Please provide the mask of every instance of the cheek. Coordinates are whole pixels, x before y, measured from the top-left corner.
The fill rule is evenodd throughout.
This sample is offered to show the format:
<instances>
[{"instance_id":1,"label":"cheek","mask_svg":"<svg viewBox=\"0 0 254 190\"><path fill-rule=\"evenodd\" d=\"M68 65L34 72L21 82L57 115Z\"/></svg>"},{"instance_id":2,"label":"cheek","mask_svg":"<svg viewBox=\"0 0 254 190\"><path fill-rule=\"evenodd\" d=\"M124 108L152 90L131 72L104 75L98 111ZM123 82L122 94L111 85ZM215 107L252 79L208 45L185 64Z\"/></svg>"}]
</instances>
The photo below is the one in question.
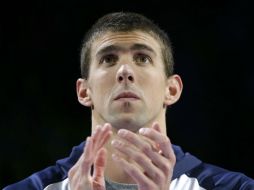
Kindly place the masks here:
<instances>
[{"instance_id":1,"label":"cheek","mask_svg":"<svg viewBox=\"0 0 254 190\"><path fill-rule=\"evenodd\" d=\"M161 84L156 82L157 83L153 82L153 84L151 84L147 87L149 87L148 91L149 89L149 95L152 99L153 98L154 101L158 101L162 99L164 96L164 87L163 89Z\"/></svg>"},{"instance_id":2,"label":"cheek","mask_svg":"<svg viewBox=\"0 0 254 190\"><path fill-rule=\"evenodd\" d=\"M165 96L165 88L166 90L165 82L163 78L157 74L158 75L150 75L146 77L150 77L142 80L146 82L143 82L143 84L145 89L144 90L145 96L149 98L151 100L149 101L155 102L155 100L158 104L158 101L163 101Z\"/></svg>"},{"instance_id":3,"label":"cheek","mask_svg":"<svg viewBox=\"0 0 254 190\"><path fill-rule=\"evenodd\" d=\"M99 100L103 99L103 97L107 96L110 92L114 83L114 76L111 74L107 72L103 71L97 71L93 78L91 78L91 87L93 95L99 99L97 100Z\"/></svg>"}]
</instances>

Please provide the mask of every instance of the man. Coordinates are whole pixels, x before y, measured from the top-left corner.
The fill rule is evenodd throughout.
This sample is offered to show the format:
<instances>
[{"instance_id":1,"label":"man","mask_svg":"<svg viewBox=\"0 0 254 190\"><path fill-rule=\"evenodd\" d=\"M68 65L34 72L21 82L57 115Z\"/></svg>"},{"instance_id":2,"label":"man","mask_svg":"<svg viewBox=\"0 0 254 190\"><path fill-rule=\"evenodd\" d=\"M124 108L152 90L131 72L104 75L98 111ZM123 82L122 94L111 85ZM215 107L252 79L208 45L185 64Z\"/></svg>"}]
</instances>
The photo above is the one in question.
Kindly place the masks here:
<instances>
[{"instance_id":1,"label":"man","mask_svg":"<svg viewBox=\"0 0 254 190\"><path fill-rule=\"evenodd\" d=\"M231 172L215 166L204 163L188 153L183 153L180 147L171 144L166 134L166 122L165 118L167 107L175 103L180 97L183 86L180 76L173 74L173 57L170 42L166 34L151 21L140 14L119 12L106 15L98 20L88 32L84 40L81 53L81 72L82 78L78 79L76 84L78 100L84 106L91 107L92 117L92 135L86 138L86 142L74 148L69 158L57 161L56 165L36 173L24 180L5 188L5 190L24 189L31 189L60 190L64 189L79 190L99 190L128 189L151 190L186 189L190 190L205 189L254 189L254 181L241 173Z\"/></svg>"}]
</instances>

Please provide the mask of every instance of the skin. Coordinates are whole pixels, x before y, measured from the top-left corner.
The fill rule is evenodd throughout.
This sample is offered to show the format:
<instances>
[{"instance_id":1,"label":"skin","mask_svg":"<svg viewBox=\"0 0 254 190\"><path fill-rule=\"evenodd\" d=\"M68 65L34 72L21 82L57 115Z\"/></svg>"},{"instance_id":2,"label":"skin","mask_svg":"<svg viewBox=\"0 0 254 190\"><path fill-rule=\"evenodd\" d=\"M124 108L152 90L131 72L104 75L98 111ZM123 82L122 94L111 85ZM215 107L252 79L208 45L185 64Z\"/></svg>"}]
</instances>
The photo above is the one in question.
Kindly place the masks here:
<instances>
[{"instance_id":1,"label":"skin","mask_svg":"<svg viewBox=\"0 0 254 190\"><path fill-rule=\"evenodd\" d=\"M137 184L140 190L158 189L163 190L169 189L170 181L175 163L175 156L169 139L166 135L166 124L165 119L166 107L173 104L179 99L182 89L182 85L181 78L177 75L166 77L162 60L160 43L149 34L139 31L134 31L130 32L118 32L116 33L108 32L96 39L92 45L90 74L88 79L77 79L77 93L79 102L85 106L92 107L92 135L87 138L88 143L85 148L84 152L78 161L69 172L69 177L71 189L101 190L105 190L105 177L113 181L121 183L133 183ZM136 94L135 98L124 95L119 99L114 99L120 94L130 92ZM90 173L92 165L95 168L93 174Z\"/></svg>"}]
</instances>

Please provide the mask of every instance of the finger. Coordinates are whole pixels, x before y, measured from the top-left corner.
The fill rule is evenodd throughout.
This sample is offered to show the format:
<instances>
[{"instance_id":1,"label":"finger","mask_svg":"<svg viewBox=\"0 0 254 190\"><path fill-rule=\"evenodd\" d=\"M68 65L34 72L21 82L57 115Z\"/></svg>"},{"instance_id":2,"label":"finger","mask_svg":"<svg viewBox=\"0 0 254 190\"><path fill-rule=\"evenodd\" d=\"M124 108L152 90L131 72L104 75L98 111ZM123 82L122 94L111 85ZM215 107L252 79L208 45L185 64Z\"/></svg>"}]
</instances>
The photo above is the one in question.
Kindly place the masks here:
<instances>
[{"instance_id":1,"label":"finger","mask_svg":"<svg viewBox=\"0 0 254 190\"><path fill-rule=\"evenodd\" d=\"M93 179L98 182L101 183L103 181L104 183L104 171L106 164L106 159L107 153L105 149L103 148L101 149L100 149L96 157L96 159L94 165L94 170Z\"/></svg>"},{"instance_id":2,"label":"finger","mask_svg":"<svg viewBox=\"0 0 254 190\"><path fill-rule=\"evenodd\" d=\"M105 125L101 128L100 133L97 138L98 142L97 147L97 149L99 149L105 145L112 133L111 129L112 129L111 125L109 123L105 123L107 124L103 124Z\"/></svg>"},{"instance_id":3,"label":"finger","mask_svg":"<svg viewBox=\"0 0 254 190\"><path fill-rule=\"evenodd\" d=\"M159 132L160 133L161 133L161 129L160 128L158 124L157 126L157 122L154 122L152 126L152 128ZM159 145L159 144L154 145L156 146L157 151L161 151Z\"/></svg>"},{"instance_id":4,"label":"finger","mask_svg":"<svg viewBox=\"0 0 254 190\"><path fill-rule=\"evenodd\" d=\"M159 154L158 150L154 151L154 149L151 144L150 144L142 139L137 135L127 130L121 129L120 131L119 129L118 135L122 138L123 138L142 151L147 157L151 159L152 163L157 167L167 176L169 175L169 173L173 168L175 164L175 157L174 153L170 156L171 158L170 160L167 158Z\"/></svg>"},{"instance_id":5,"label":"finger","mask_svg":"<svg viewBox=\"0 0 254 190\"><path fill-rule=\"evenodd\" d=\"M143 152L151 160L153 164L157 167L167 176L168 176L170 171L173 169L175 162L174 160L175 156L176 155L171 156L171 160L168 159L158 153L158 151L154 151L152 146L147 142L141 139L140 138L138 135L127 130L121 129L120 131L119 129L118 135L122 138L126 140L133 145Z\"/></svg>"},{"instance_id":6,"label":"finger","mask_svg":"<svg viewBox=\"0 0 254 190\"><path fill-rule=\"evenodd\" d=\"M101 125L97 125L96 130L93 132L92 133L91 137L94 143L95 148L96 147L96 143L97 145L99 140L97 139L100 139L102 127ZM98 141L95 141L96 140Z\"/></svg>"},{"instance_id":7,"label":"finger","mask_svg":"<svg viewBox=\"0 0 254 190\"><path fill-rule=\"evenodd\" d=\"M140 138L140 136L128 130L124 129L120 129L117 134L117 135L125 140L126 140L130 143L135 146L139 149L141 150L145 147L143 146L148 146L147 148L153 147L151 145L151 144L146 141L143 140L145 139Z\"/></svg>"},{"instance_id":8,"label":"finger","mask_svg":"<svg viewBox=\"0 0 254 190\"><path fill-rule=\"evenodd\" d=\"M166 158L158 153L153 151L149 151L147 154L147 155L151 160L153 164L157 167L163 172L165 176L169 176L173 171L175 163L174 159L172 162L172 159L170 160Z\"/></svg>"},{"instance_id":9,"label":"finger","mask_svg":"<svg viewBox=\"0 0 254 190\"><path fill-rule=\"evenodd\" d=\"M84 187L88 189L92 189L92 186L90 182L92 180L88 179L81 178L83 177L79 170L76 172L75 172L73 177L71 178L69 178L70 188L71 189L79 190L83 190L84 188Z\"/></svg>"},{"instance_id":10,"label":"finger","mask_svg":"<svg viewBox=\"0 0 254 190\"><path fill-rule=\"evenodd\" d=\"M94 189L99 189L100 187L105 188L104 173L105 168L106 164L106 160L107 154L106 150L103 148L101 149L100 149L96 157L94 165L93 182Z\"/></svg>"},{"instance_id":11,"label":"finger","mask_svg":"<svg viewBox=\"0 0 254 190\"><path fill-rule=\"evenodd\" d=\"M105 186L103 186L95 181L92 182L93 190L105 190ZM83 190L83 189L82 188L82 190Z\"/></svg>"},{"instance_id":12,"label":"finger","mask_svg":"<svg viewBox=\"0 0 254 190\"><path fill-rule=\"evenodd\" d=\"M86 144L83 152L77 163L72 167L68 174L70 178L70 183L73 188L73 184L78 189L84 189L81 187L85 186L86 187L90 186L89 190L92 184L93 185L95 190L105 189L104 179L102 181L100 176L103 176L105 164L105 161L102 160L106 160L105 151L99 151L100 148L107 142L110 137L111 133L112 134L111 130L111 126L109 124L105 124L102 128L102 126L98 126L96 131L93 133L91 137L87 137ZM94 171L94 179L96 180L92 180L91 173L91 169L94 162L97 167ZM96 158L96 154L98 155Z\"/></svg>"},{"instance_id":13,"label":"finger","mask_svg":"<svg viewBox=\"0 0 254 190\"><path fill-rule=\"evenodd\" d=\"M155 189L156 185L137 167L135 165L128 162L124 159L118 155L116 154L112 154L112 159L123 168L126 173L138 184L140 190L146 190Z\"/></svg>"},{"instance_id":14,"label":"finger","mask_svg":"<svg viewBox=\"0 0 254 190\"><path fill-rule=\"evenodd\" d=\"M105 144L108 139L109 134L112 134L111 127L111 125L107 123L105 124L103 125L105 126L98 125L95 131L92 135L92 137L94 144L94 149L96 152L96 154L98 150Z\"/></svg>"},{"instance_id":15,"label":"finger","mask_svg":"<svg viewBox=\"0 0 254 190\"><path fill-rule=\"evenodd\" d=\"M155 122L154 124L153 122L152 128L161 133L161 130L157 122Z\"/></svg>"},{"instance_id":16,"label":"finger","mask_svg":"<svg viewBox=\"0 0 254 190\"><path fill-rule=\"evenodd\" d=\"M93 137L87 137L86 144L85 148L84 146L84 151L77 164L76 163L76 167L80 167L78 166L80 165L81 172L86 176L90 176L91 171L91 167L94 162L94 160L99 149L100 148L102 147L109 138L111 134L111 130L110 126L106 126L104 130L103 130L101 126L98 126L97 130L96 131L92 136ZM102 133L104 134L99 134Z\"/></svg>"},{"instance_id":17,"label":"finger","mask_svg":"<svg viewBox=\"0 0 254 190\"><path fill-rule=\"evenodd\" d=\"M140 138L140 135L138 135L128 130L124 129L120 129L118 132L118 136L119 136L130 143L136 147L141 151L147 155L147 152L150 151L157 149L156 150L158 153L158 148L154 148L154 147L156 143L155 143L149 139L145 137L144 138Z\"/></svg>"},{"instance_id":18,"label":"finger","mask_svg":"<svg viewBox=\"0 0 254 190\"><path fill-rule=\"evenodd\" d=\"M86 145L82 154L79 159L74 166L70 169L68 173L68 177L70 182L70 185L72 189L82 189L83 185L84 186L91 189L90 182L89 184L90 174L90 170L92 163L93 162L88 162L84 160L85 158L85 154L90 154L90 143L89 145L90 138L88 137L87 136ZM86 162L86 164L84 163ZM80 180L81 179L83 180Z\"/></svg>"},{"instance_id":19,"label":"finger","mask_svg":"<svg viewBox=\"0 0 254 190\"><path fill-rule=\"evenodd\" d=\"M158 184L158 185L162 185L165 179L164 173L154 165L151 161L146 155L132 147L118 140L113 140L112 143L113 147L117 150L133 160L144 170L148 177Z\"/></svg>"},{"instance_id":20,"label":"finger","mask_svg":"<svg viewBox=\"0 0 254 190\"><path fill-rule=\"evenodd\" d=\"M85 174L90 175L91 169L91 167L94 162L95 157L99 150L106 142L110 137L111 133L112 135L111 128L108 124L104 128L100 126L98 126L96 131L92 136L87 138L86 145L84 149L84 153L81 159L81 164L82 172Z\"/></svg>"},{"instance_id":21,"label":"finger","mask_svg":"<svg viewBox=\"0 0 254 190\"><path fill-rule=\"evenodd\" d=\"M162 153L166 158L171 159L171 158L174 159L174 153L172 147L172 145L168 137L165 135L152 128L141 128L138 133L152 140L157 144L158 144L160 149L162 152ZM156 125L158 125L157 123Z\"/></svg>"},{"instance_id":22,"label":"finger","mask_svg":"<svg viewBox=\"0 0 254 190\"><path fill-rule=\"evenodd\" d=\"M86 150L88 147L88 142L90 138L91 137L87 137L85 143L84 148L83 146L83 151L77 162L75 164L69 171L68 174L70 177L74 175L72 174L76 172L76 170L78 170L81 164L81 163L83 160L85 156L84 155L86 151Z\"/></svg>"},{"instance_id":23,"label":"finger","mask_svg":"<svg viewBox=\"0 0 254 190\"><path fill-rule=\"evenodd\" d=\"M82 155L80 162L80 171L83 176L83 178L87 178L86 179L90 176L91 171L91 167L93 163L93 159L95 155L93 155L93 141L91 137L87 137L86 144L86 145L84 149L84 153Z\"/></svg>"},{"instance_id":24,"label":"finger","mask_svg":"<svg viewBox=\"0 0 254 190\"><path fill-rule=\"evenodd\" d=\"M76 163L69 171L68 173L69 177L71 177L76 173L78 172L76 171L83 169L82 173L83 172L86 173L90 173L90 169L89 171L85 171L89 168L85 167L84 166L84 162L88 162L89 158L90 156L91 158L91 148L92 146L91 137L87 137L85 147L84 145L84 150L78 161ZM92 165L92 160L91 162L90 160L91 163L88 165ZM86 161L84 160L86 157Z\"/></svg>"}]
</instances>

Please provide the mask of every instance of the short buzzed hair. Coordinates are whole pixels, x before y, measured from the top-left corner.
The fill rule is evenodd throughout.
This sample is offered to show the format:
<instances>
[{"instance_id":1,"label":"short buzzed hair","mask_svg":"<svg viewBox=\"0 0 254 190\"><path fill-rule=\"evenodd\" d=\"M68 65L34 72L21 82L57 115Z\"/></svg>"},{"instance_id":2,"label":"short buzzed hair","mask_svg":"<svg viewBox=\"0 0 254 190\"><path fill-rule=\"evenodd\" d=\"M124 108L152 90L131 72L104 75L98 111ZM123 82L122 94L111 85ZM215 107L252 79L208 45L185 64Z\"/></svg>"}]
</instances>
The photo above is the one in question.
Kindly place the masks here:
<instances>
[{"instance_id":1,"label":"short buzzed hair","mask_svg":"<svg viewBox=\"0 0 254 190\"><path fill-rule=\"evenodd\" d=\"M165 75L168 77L173 74L173 70L174 65L172 49L170 40L167 34L161 29L151 20L141 14L129 12L117 12L113 13L110 13L98 19L97 21L86 34L83 41L81 49L81 58L80 62L81 66L81 76L86 79L89 77L89 73L91 58L91 48L93 41L107 32L128 32L137 30L140 31L145 32L149 34L159 41L161 45L161 51L164 64Z\"/></svg>"}]
</instances>

